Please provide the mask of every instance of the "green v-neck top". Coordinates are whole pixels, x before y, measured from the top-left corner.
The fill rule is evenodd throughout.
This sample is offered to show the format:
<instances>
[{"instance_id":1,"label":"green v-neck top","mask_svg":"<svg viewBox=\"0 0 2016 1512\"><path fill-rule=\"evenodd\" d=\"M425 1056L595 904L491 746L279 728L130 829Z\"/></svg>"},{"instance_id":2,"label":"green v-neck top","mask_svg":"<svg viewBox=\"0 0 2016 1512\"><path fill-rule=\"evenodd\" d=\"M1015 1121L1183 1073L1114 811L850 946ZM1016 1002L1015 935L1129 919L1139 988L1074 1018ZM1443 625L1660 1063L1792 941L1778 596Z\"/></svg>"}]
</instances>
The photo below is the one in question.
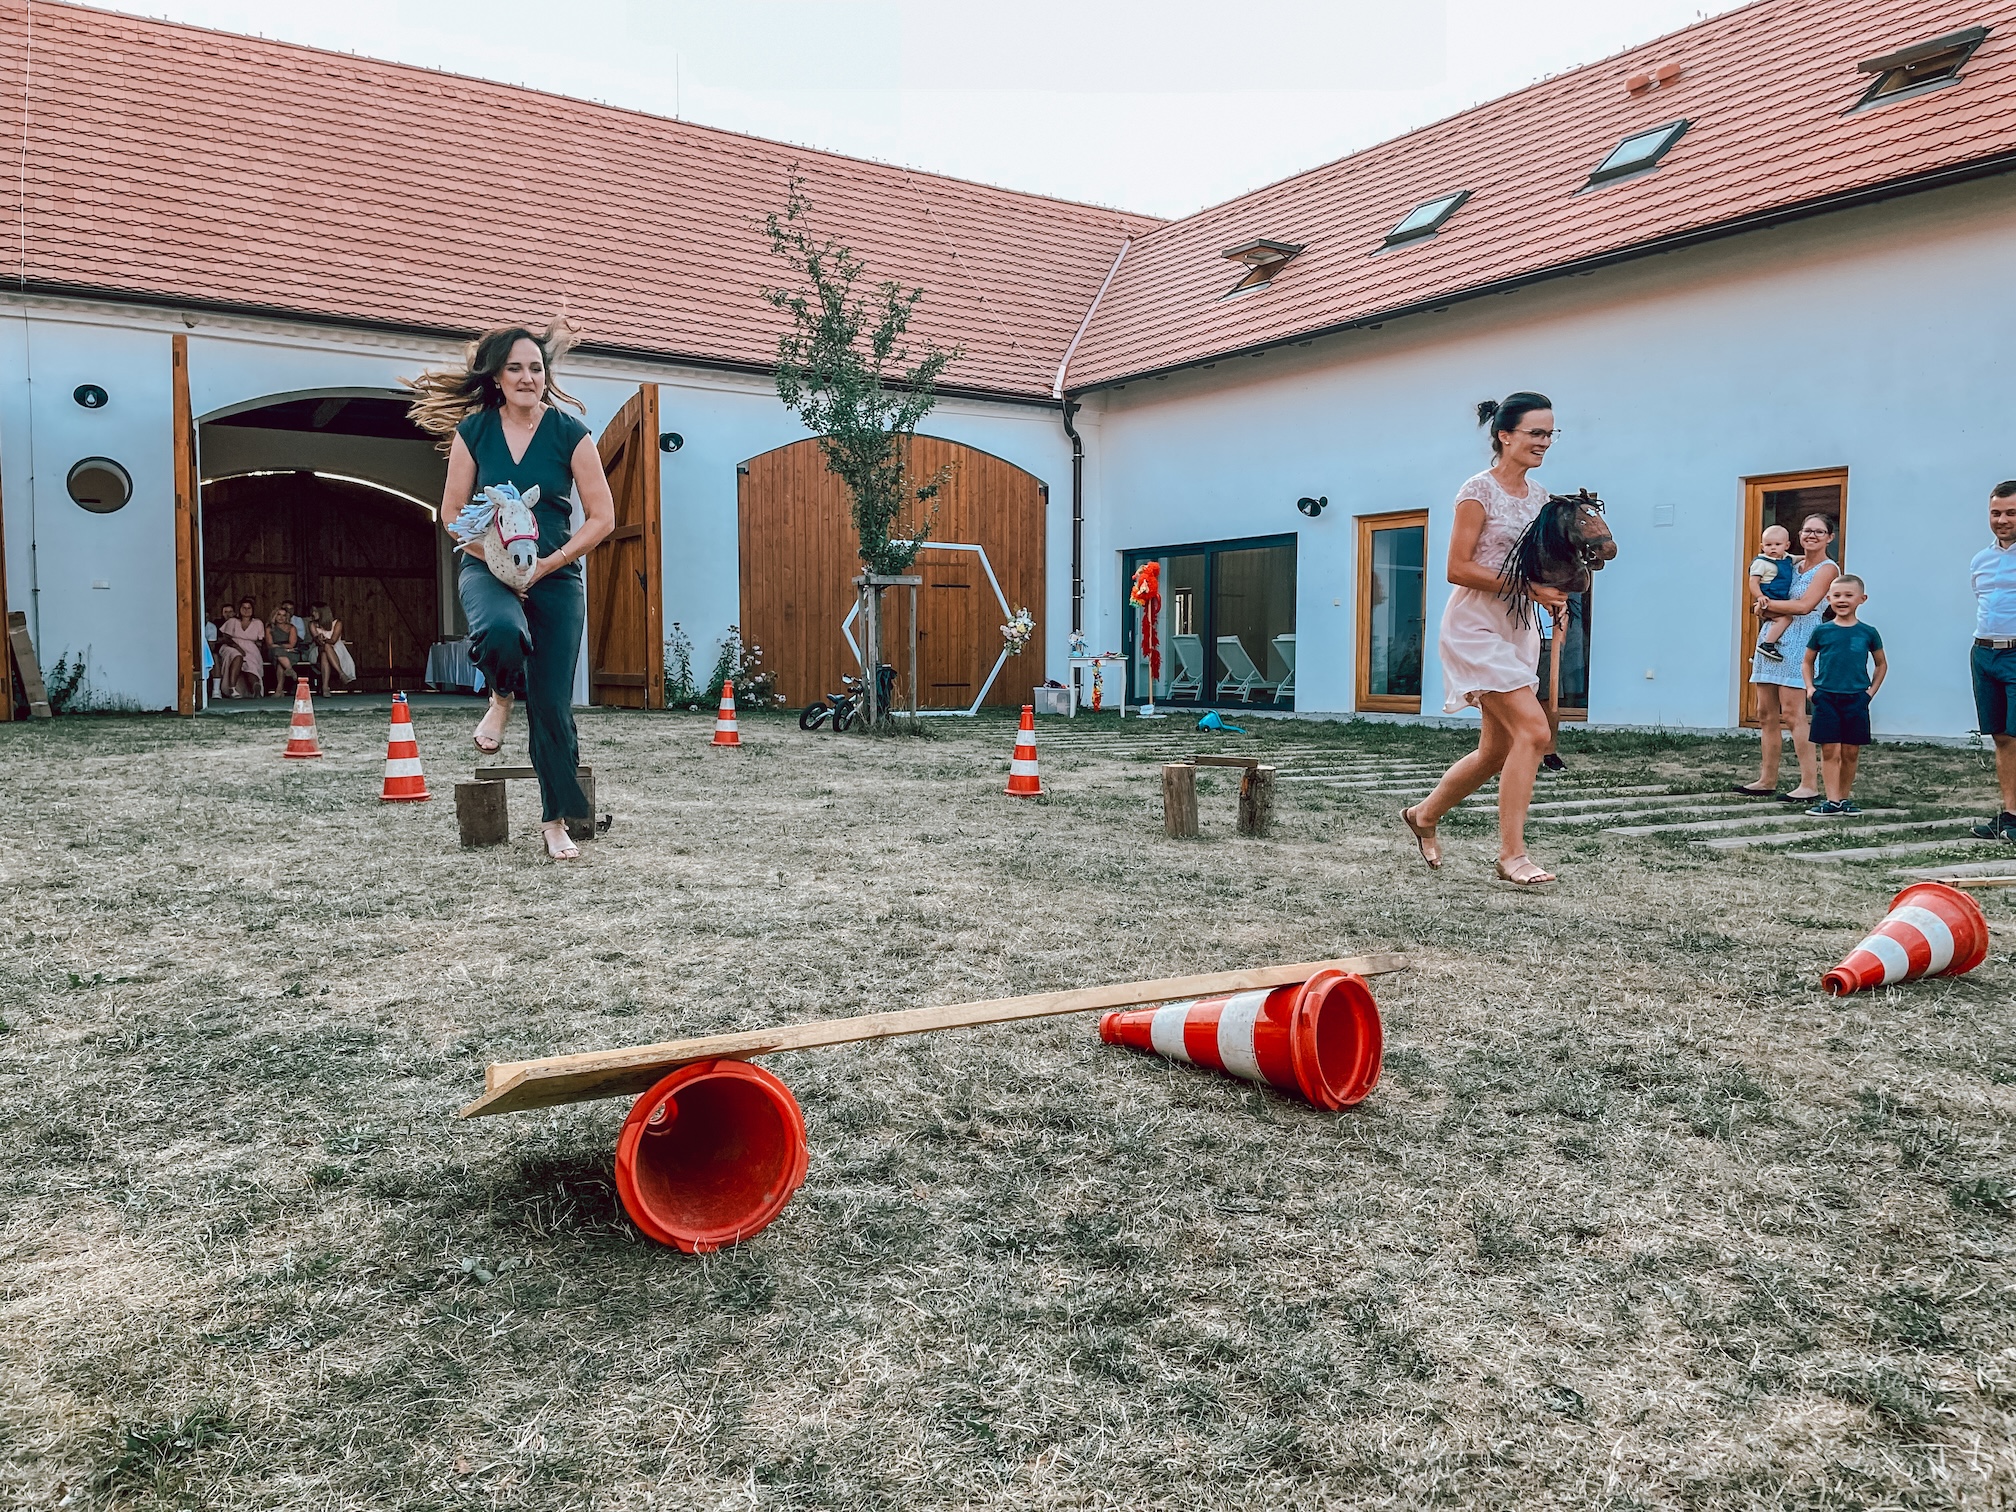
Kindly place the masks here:
<instances>
[{"instance_id":1,"label":"green v-neck top","mask_svg":"<svg viewBox=\"0 0 2016 1512\"><path fill-rule=\"evenodd\" d=\"M558 550L570 539L572 480L571 459L581 439L591 434L580 420L549 403L521 460L514 462L502 428L501 409L484 409L465 418L456 429L477 464L477 491L507 483L514 484L522 496L537 485L540 497L533 510L538 524L538 552L543 558ZM579 576L581 569L577 561L563 571Z\"/></svg>"}]
</instances>

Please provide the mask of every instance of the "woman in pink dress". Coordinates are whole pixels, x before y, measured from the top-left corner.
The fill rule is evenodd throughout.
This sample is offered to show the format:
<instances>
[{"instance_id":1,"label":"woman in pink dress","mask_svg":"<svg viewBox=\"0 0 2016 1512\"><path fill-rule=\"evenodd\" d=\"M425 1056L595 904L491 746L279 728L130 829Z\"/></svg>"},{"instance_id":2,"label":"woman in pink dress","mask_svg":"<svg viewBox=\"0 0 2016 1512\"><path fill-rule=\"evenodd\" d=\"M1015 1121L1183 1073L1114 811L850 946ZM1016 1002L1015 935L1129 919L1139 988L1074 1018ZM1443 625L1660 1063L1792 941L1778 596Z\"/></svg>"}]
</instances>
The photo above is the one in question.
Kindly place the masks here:
<instances>
[{"instance_id":1,"label":"woman in pink dress","mask_svg":"<svg viewBox=\"0 0 2016 1512\"><path fill-rule=\"evenodd\" d=\"M1522 620L1505 597L1501 573L1514 545L1549 497L1545 487L1527 475L1542 464L1556 434L1550 399L1538 393L1522 392L1478 405L1479 423L1491 427L1494 465L1467 481L1457 493L1446 577L1454 587L1441 622L1439 644L1447 713L1475 706L1483 715L1479 748L1450 767L1429 797L1401 813L1427 865L1439 869L1441 856L1436 829L1442 817L1496 774L1500 777L1498 877L1527 887L1556 880L1526 855L1524 827L1537 770L1550 742L1549 722L1537 695L1540 635L1537 615ZM1533 583L1527 591L1556 620L1565 612L1566 595L1559 589Z\"/></svg>"}]
</instances>

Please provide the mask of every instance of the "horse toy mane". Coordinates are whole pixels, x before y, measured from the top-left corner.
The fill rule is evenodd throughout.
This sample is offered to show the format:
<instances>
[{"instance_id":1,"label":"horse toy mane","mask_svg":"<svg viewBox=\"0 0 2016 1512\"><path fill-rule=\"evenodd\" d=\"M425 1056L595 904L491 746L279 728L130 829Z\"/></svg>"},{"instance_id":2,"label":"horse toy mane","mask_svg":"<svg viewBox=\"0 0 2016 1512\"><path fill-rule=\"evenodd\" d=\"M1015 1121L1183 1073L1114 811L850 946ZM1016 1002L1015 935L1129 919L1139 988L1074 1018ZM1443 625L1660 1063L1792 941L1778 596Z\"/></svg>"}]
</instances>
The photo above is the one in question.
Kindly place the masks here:
<instances>
[{"instance_id":1,"label":"horse toy mane","mask_svg":"<svg viewBox=\"0 0 2016 1512\"><path fill-rule=\"evenodd\" d=\"M1538 585L1560 588L1569 596L1569 614L1577 613L1576 596L1590 588L1593 573L1617 556L1617 547L1604 518L1605 502L1584 488L1573 495L1551 495L1515 543L1500 572L1500 596L1509 601L1513 615L1522 626L1532 623L1534 607L1531 588Z\"/></svg>"}]
</instances>

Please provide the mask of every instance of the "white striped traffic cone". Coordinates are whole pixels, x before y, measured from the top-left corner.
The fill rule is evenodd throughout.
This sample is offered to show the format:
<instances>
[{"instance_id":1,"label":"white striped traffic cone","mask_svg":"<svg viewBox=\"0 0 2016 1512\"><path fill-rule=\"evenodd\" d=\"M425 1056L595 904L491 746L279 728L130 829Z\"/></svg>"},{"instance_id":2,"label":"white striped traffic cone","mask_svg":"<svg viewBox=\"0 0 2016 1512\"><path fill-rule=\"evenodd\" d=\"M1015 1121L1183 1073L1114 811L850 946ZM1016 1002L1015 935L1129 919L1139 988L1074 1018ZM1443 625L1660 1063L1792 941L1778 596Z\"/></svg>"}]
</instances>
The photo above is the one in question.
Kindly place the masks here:
<instances>
[{"instance_id":1,"label":"white striped traffic cone","mask_svg":"<svg viewBox=\"0 0 2016 1512\"><path fill-rule=\"evenodd\" d=\"M1033 705L1024 705L1022 711L1006 791L1010 796L1040 796L1044 792L1041 785L1033 722Z\"/></svg>"},{"instance_id":2,"label":"white striped traffic cone","mask_svg":"<svg viewBox=\"0 0 2016 1512\"><path fill-rule=\"evenodd\" d=\"M428 801L431 796L427 789L405 693L394 693L381 801Z\"/></svg>"},{"instance_id":3,"label":"white striped traffic cone","mask_svg":"<svg viewBox=\"0 0 2016 1512\"><path fill-rule=\"evenodd\" d=\"M739 747L739 733L737 725L733 682L729 680L723 683L722 694L711 744L727 747Z\"/></svg>"},{"instance_id":4,"label":"white striped traffic cone","mask_svg":"<svg viewBox=\"0 0 2016 1512\"><path fill-rule=\"evenodd\" d=\"M1302 983L1143 1009L1107 1013L1100 1022L1101 1040L1218 1070L1301 1097L1318 1108L1332 1110L1358 1102L1371 1092L1379 1076L1383 1042L1382 1022L1368 984L1359 976L1328 968Z\"/></svg>"},{"instance_id":5,"label":"white striped traffic cone","mask_svg":"<svg viewBox=\"0 0 2016 1512\"><path fill-rule=\"evenodd\" d=\"M319 758L324 754L319 747L313 713L308 678L299 677L290 727L289 739L282 755L291 759L308 759Z\"/></svg>"},{"instance_id":6,"label":"white striped traffic cone","mask_svg":"<svg viewBox=\"0 0 2016 1512\"><path fill-rule=\"evenodd\" d=\"M1965 892L1940 882L1916 882L1896 895L1885 918L1837 967L1823 975L1822 986L1832 996L1921 977L1965 973L1983 962L1990 942L1987 922L1977 902Z\"/></svg>"}]
</instances>

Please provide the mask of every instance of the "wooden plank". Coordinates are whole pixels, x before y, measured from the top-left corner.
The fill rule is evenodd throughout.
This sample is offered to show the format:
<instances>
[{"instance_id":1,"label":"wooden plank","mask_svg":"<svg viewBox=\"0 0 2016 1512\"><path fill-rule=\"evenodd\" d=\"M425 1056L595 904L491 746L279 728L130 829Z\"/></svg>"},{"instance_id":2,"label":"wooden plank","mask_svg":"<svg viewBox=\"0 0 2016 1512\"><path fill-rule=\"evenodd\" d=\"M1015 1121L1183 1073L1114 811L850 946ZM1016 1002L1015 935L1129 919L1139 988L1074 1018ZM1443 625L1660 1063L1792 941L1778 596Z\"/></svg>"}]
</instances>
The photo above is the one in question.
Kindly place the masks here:
<instances>
[{"instance_id":1,"label":"wooden plank","mask_svg":"<svg viewBox=\"0 0 2016 1512\"><path fill-rule=\"evenodd\" d=\"M1184 759L1186 764L1195 766L1241 768L1251 769L1260 765L1260 758L1222 755L1192 755Z\"/></svg>"},{"instance_id":2,"label":"wooden plank","mask_svg":"<svg viewBox=\"0 0 2016 1512\"><path fill-rule=\"evenodd\" d=\"M1942 879L1952 886L1964 889L1994 889L2016 886L2016 876L2004 876L2000 877L1959 877Z\"/></svg>"},{"instance_id":3,"label":"wooden plank","mask_svg":"<svg viewBox=\"0 0 2016 1512\"><path fill-rule=\"evenodd\" d=\"M538 774L532 766L495 766L476 768L473 775L475 781L496 782L515 780L535 780ZM582 765L577 768L577 778L586 781L593 781L593 768L588 765Z\"/></svg>"},{"instance_id":4,"label":"wooden plank","mask_svg":"<svg viewBox=\"0 0 2016 1512\"><path fill-rule=\"evenodd\" d=\"M7 618L8 641L22 685L24 697L33 718L46 719L52 715L34 646L28 632L25 612L11 611Z\"/></svg>"},{"instance_id":5,"label":"wooden plank","mask_svg":"<svg viewBox=\"0 0 2016 1512\"><path fill-rule=\"evenodd\" d=\"M187 335L177 332L171 342L173 477L173 536L176 596L177 713L190 716L197 709L203 612L199 587L200 550L199 503L200 482L190 387Z\"/></svg>"},{"instance_id":6,"label":"wooden plank","mask_svg":"<svg viewBox=\"0 0 2016 1512\"><path fill-rule=\"evenodd\" d=\"M918 1008L523 1062L492 1064L486 1071L484 1095L459 1111L466 1118L639 1093L678 1066L708 1059L735 1059L958 1028L1017 1021L1274 987L1306 980L1322 969L1336 969L1368 977L1403 970L1411 963L1403 954L1383 953L1310 962L1075 989L1022 997Z\"/></svg>"}]
</instances>

